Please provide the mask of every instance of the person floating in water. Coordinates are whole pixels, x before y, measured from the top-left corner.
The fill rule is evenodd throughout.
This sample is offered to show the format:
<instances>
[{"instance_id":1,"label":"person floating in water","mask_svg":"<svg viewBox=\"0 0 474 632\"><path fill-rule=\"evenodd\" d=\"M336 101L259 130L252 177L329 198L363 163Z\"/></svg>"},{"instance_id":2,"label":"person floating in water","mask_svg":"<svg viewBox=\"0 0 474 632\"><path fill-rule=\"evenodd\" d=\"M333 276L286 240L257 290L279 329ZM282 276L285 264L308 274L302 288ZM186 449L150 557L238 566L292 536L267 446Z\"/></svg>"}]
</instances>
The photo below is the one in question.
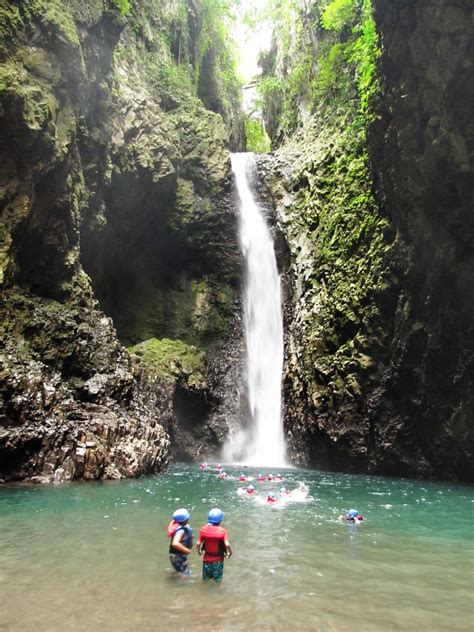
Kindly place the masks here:
<instances>
[{"instance_id":1,"label":"person floating in water","mask_svg":"<svg viewBox=\"0 0 474 632\"><path fill-rule=\"evenodd\" d=\"M189 524L190 513L186 508L177 509L173 514L172 519L168 526L167 533L167 537L171 538L169 553L170 561L176 572L184 576L191 574L188 565L187 557L192 551L193 539L191 526Z\"/></svg>"},{"instance_id":2,"label":"person floating in water","mask_svg":"<svg viewBox=\"0 0 474 632\"><path fill-rule=\"evenodd\" d=\"M265 477L264 475L260 473L257 478L257 481L265 481Z\"/></svg>"},{"instance_id":3,"label":"person floating in water","mask_svg":"<svg viewBox=\"0 0 474 632\"><path fill-rule=\"evenodd\" d=\"M208 463L206 462L204 462L200 464L200 469L203 470L208 470L209 468Z\"/></svg>"},{"instance_id":4,"label":"person floating in water","mask_svg":"<svg viewBox=\"0 0 474 632\"><path fill-rule=\"evenodd\" d=\"M250 485L247 486L246 491L247 494L251 495L256 493L255 490L254 486L250 484Z\"/></svg>"},{"instance_id":5,"label":"person floating in water","mask_svg":"<svg viewBox=\"0 0 474 632\"><path fill-rule=\"evenodd\" d=\"M202 577L204 581L212 579L217 582L221 582L223 578L224 566L224 558L230 558L232 554L232 549L229 542L227 530L220 526L224 516L223 512L218 508L213 508L208 515L208 524L202 526L199 532L199 537L196 545L198 553L201 556L204 552L203 563Z\"/></svg>"},{"instance_id":6,"label":"person floating in water","mask_svg":"<svg viewBox=\"0 0 474 632\"><path fill-rule=\"evenodd\" d=\"M274 493L269 493L267 497L267 501L269 504L273 504L273 503L277 502L277 499Z\"/></svg>"},{"instance_id":7,"label":"person floating in water","mask_svg":"<svg viewBox=\"0 0 474 632\"><path fill-rule=\"evenodd\" d=\"M358 510L354 509L350 509L348 513L346 514L345 519L346 523L349 524L358 524L364 520L363 516ZM344 520L343 515L339 516L338 521L342 523Z\"/></svg>"},{"instance_id":8,"label":"person floating in water","mask_svg":"<svg viewBox=\"0 0 474 632\"><path fill-rule=\"evenodd\" d=\"M285 487L281 487L280 490L280 494L281 492L282 496L288 496L290 495L290 491Z\"/></svg>"},{"instance_id":9,"label":"person floating in water","mask_svg":"<svg viewBox=\"0 0 474 632\"><path fill-rule=\"evenodd\" d=\"M227 473L224 471L220 471L218 475L218 478L227 478Z\"/></svg>"},{"instance_id":10,"label":"person floating in water","mask_svg":"<svg viewBox=\"0 0 474 632\"><path fill-rule=\"evenodd\" d=\"M274 478L275 481L279 482L283 482L284 480L284 478L281 474L277 474Z\"/></svg>"},{"instance_id":11,"label":"person floating in water","mask_svg":"<svg viewBox=\"0 0 474 632\"><path fill-rule=\"evenodd\" d=\"M243 473L241 473L239 477L239 481L247 481L247 479Z\"/></svg>"},{"instance_id":12,"label":"person floating in water","mask_svg":"<svg viewBox=\"0 0 474 632\"><path fill-rule=\"evenodd\" d=\"M345 518L347 522L352 522L350 523L358 524L364 520L363 516L362 515L359 511L355 509L351 509L346 515Z\"/></svg>"},{"instance_id":13,"label":"person floating in water","mask_svg":"<svg viewBox=\"0 0 474 632\"><path fill-rule=\"evenodd\" d=\"M273 474L269 473L271 474L268 474L267 479L269 481L273 481L274 477L273 478Z\"/></svg>"}]
</instances>

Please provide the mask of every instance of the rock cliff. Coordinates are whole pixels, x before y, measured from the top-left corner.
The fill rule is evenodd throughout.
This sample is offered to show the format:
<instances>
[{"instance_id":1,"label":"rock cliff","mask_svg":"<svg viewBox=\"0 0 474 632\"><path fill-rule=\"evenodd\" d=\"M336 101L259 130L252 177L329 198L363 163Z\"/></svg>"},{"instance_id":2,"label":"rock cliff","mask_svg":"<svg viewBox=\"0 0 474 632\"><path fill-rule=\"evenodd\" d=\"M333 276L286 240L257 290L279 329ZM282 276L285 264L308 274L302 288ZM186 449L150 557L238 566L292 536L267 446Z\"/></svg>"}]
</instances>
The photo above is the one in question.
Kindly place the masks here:
<instances>
[{"instance_id":1,"label":"rock cliff","mask_svg":"<svg viewBox=\"0 0 474 632\"><path fill-rule=\"evenodd\" d=\"M350 0L344 3L304 3L293 15L290 30L298 35L293 39L282 36L285 27L276 23L278 38L271 53L263 58L264 73L261 88L265 101L266 121L276 152L261 163L261 172L275 200L278 230L288 244L290 260L285 277L286 299L285 423L293 460L304 465L352 471L371 471L385 474L473 480L473 372L474 368L472 314L474 261L472 246L472 124L465 104L472 102L472 5L461 0L387 3Z\"/></svg>"},{"instance_id":2,"label":"rock cliff","mask_svg":"<svg viewBox=\"0 0 474 632\"><path fill-rule=\"evenodd\" d=\"M224 431L220 380L239 371L239 256L235 240L235 215L228 193L230 188L228 146L239 144L238 107L222 86L206 92L214 96L208 110L199 96L208 86L200 71L203 54L210 53L210 25L195 2L127 2L33 0L17 3L1 2L0 157L2 219L1 233L1 360L0 477L6 480L22 478L45 480L131 476L162 470L170 457L170 432L183 457L218 444ZM169 364L157 370L139 354L133 356L122 346L167 341ZM179 360L182 345L194 346L202 362L202 379L193 382ZM183 402L195 396L201 403L198 425L191 429L181 426ZM225 349L232 335L233 363Z\"/></svg>"}]
</instances>

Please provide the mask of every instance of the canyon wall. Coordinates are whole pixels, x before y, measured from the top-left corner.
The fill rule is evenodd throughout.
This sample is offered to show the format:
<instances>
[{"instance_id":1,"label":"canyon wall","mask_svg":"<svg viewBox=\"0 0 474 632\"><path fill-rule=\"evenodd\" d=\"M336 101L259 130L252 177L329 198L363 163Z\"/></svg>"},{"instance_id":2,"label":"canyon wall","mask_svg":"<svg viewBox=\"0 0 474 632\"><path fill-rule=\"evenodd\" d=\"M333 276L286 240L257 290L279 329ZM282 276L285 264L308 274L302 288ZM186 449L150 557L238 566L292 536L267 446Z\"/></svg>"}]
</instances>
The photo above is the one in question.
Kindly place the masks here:
<instances>
[{"instance_id":1,"label":"canyon wall","mask_svg":"<svg viewBox=\"0 0 474 632\"><path fill-rule=\"evenodd\" d=\"M289 266L282 261L286 291L285 421L292 458L298 463L313 467L419 477L473 480L474 354L472 315L474 260L473 254L472 127L468 104L473 102L472 4L459 0L431 0L427 3L364 1L304 3L278 23L272 51L262 58L264 73L261 83L267 128L273 140L274 155L261 161L261 171L276 204L277 230L290 251Z\"/></svg>"},{"instance_id":2,"label":"canyon wall","mask_svg":"<svg viewBox=\"0 0 474 632\"><path fill-rule=\"evenodd\" d=\"M170 438L181 458L191 458L203 450L216 449L226 432L222 382L237 383L240 372L240 260L235 238L235 214L230 197L229 147L243 142L236 89L232 81L217 83L216 76L222 69L218 38L211 38L214 27L198 2L104 2L98 0L31 2L1 2L0 151L2 221L1 230L1 356L0 479L46 480L132 476L163 470L170 457ZM214 55L213 70L202 76L203 56ZM186 414L194 410L191 425Z\"/></svg>"}]
</instances>

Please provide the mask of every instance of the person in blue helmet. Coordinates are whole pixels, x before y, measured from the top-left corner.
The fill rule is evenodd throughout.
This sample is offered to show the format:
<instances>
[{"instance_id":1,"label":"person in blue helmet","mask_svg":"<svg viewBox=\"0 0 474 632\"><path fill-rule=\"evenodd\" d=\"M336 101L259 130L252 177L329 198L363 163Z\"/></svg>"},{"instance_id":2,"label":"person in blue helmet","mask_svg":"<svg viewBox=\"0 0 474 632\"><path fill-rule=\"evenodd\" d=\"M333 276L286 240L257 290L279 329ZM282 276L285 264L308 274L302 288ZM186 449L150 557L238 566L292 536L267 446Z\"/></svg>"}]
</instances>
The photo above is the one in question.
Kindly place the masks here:
<instances>
[{"instance_id":1,"label":"person in blue helmet","mask_svg":"<svg viewBox=\"0 0 474 632\"><path fill-rule=\"evenodd\" d=\"M170 561L176 572L183 576L190 574L187 557L192 551L193 540L192 529L189 523L190 514L187 509L181 508L174 512L170 523L167 530L167 535L171 540L169 550Z\"/></svg>"},{"instance_id":2,"label":"person in blue helmet","mask_svg":"<svg viewBox=\"0 0 474 632\"><path fill-rule=\"evenodd\" d=\"M358 524L364 520L363 516L362 515L358 510L354 509L350 509L348 513L346 514L345 519L347 523L356 524Z\"/></svg>"},{"instance_id":3,"label":"person in blue helmet","mask_svg":"<svg viewBox=\"0 0 474 632\"><path fill-rule=\"evenodd\" d=\"M224 557L230 558L232 554L232 549L229 542L227 530L220 526L224 515L222 511L218 508L210 509L208 516L208 523L202 526L199 532L199 537L196 545L200 557L204 552L202 577L205 582L211 579L217 582L221 582L223 578L224 566Z\"/></svg>"}]
</instances>

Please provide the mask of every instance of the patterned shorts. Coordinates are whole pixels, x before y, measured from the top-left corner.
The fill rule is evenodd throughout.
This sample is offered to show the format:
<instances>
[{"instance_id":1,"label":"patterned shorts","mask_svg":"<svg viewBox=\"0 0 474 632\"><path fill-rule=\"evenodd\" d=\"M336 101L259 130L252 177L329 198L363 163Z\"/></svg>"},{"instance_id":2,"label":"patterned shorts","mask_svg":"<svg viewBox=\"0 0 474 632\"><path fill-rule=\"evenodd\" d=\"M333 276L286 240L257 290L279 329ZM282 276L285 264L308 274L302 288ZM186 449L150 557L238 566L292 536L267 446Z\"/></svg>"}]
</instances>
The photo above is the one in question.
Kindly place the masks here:
<instances>
[{"instance_id":1,"label":"patterned shorts","mask_svg":"<svg viewBox=\"0 0 474 632\"><path fill-rule=\"evenodd\" d=\"M216 582L221 582L223 578L224 565L224 561L218 561L214 562L204 562L203 567L202 578L206 581L213 578Z\"/></svg>"},{"instance_id":2,"label":"patterned shorts","mask_svg":"<svg viewBox=\"0 0 474 632\"><path fill-rule=\"evenodd\" d=\"M169 557L170 557L170 561L173 567L177 572L185 575L189 575L190 571L188 567L187 559L187 555L183 554L176 554L172 553Z\"/></svg>"}]
</instances>

